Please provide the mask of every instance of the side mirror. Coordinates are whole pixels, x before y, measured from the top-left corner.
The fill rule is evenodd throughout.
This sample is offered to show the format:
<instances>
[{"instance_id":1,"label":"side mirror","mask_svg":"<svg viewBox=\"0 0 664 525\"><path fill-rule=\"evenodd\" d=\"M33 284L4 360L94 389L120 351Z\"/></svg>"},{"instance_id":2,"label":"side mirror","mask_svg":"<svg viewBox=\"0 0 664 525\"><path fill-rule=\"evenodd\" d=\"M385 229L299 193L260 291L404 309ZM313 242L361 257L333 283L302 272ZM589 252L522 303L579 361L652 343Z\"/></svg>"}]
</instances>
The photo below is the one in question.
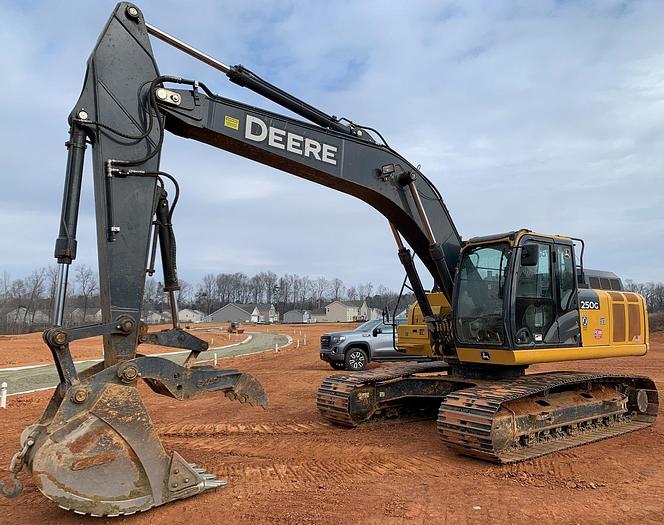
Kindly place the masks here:
<instances>
[{"instance_id":1,"label":"side mirror","mask_svg":"<svg viewBox=\"0 0 664 525\"><path fill-rule=\"evenodd\" d=\"M521 249L521 266L530 267L537 266L539 259L539 246L536 244L526 244Z\"/></svg>"},{"instance_id":2,"label":"side mirror","mask_svg":"<svg viewBox=\"0 0 664 525\"><path fill-rule=\"evenodd\" d=\"M382 329L377 327L378 328L374 328L372 332L373 337L377 337L377 335L382 334Z\"/></svg>"}]
</instances>

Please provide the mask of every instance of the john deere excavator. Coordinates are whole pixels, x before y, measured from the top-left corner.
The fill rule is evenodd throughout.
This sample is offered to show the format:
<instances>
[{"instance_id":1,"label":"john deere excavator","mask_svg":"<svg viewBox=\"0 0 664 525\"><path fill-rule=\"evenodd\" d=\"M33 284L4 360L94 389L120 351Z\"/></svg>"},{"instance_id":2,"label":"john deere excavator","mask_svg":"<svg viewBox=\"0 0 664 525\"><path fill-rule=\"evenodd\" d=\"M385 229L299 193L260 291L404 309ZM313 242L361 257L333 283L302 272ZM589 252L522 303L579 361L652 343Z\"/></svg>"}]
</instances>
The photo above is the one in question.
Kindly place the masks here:
<instances>
[{"instance_id":1,"label":"john deere excavator","mask_svg":"<svg viewBox=\"0 0 664 525\"><path fill-rule=\"evenodd\" d=\"M179 189L175 178L159 168L165 131L196 140L357 197L383 214L390 223L417 305L411 308L409 324L399 328L399 347L408 354L433 356L435 361L331 376L319 387L318 406L324 418L350 427L377 416L398 416L429 407L437 410L441 439L459 452L498 462L517 461L652 425L657 415L658 394L652 381L644 377L570 372L524 374L529 364L646 354L649 342L645 304L639 294L583 288L583 249L576 265L576 239L521 231L462 241L437 190L420 171L387 145L377 131L322 112L274 86L242 66L228 66L147 23L138 7L124 2L116 6L89 59L82 92L69 117L70 133L61 221L54 254L61 266L54 327L43 333L61 379L42 417L24 431L10 468L12 485L0 485L6 497L20 494L19 470L26 466L40 491L64 509L99 516L129 515L225 484L174 453L166 454L139 395L136 383L142 379L154 392L180 400L216 391L236 400L266 407L266 394L255 379L238 371L195 365L196 357L207 345L178 326L176 254L172 220ZM76 232L84 157L88 142L92 149L102 323L71 328L61 327L69 266L76 257ZM224 73L230 81L250 89L303 118L306 122L217 96L203 82L159 74L148 35L162 40ZM149 334L141 320L141 303L146 273L153 273L158 243L174 328ZM80 373L74 367L69 347L72 341L102 335L105 360ZM139 344L158 344L191 350L184 366L136 352ZM433 290L426 293L407 243L433 277ZM176 191L170 204L167 189L171 183Z\"/></svg>"}]
</instances>

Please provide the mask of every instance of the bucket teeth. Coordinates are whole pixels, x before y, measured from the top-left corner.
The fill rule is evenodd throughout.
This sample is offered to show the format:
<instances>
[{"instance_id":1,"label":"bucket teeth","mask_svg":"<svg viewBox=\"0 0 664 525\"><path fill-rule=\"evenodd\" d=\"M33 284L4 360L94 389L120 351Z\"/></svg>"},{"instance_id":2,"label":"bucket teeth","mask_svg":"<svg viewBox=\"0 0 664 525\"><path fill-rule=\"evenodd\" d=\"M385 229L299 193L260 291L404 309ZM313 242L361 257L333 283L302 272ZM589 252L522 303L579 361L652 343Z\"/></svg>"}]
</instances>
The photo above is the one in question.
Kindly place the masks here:
<instances>
[{"instance_id":1,"label":"bucket teeth","mask_svg":"<svg viewBox=\"0 0 664 525\"><path fill-rule=\"evenodd\" d=\"M219 488L224 486L228 483L227 480L222 480L214 479L213 480L214 476L212 476L212 479L207 479L202 482L203 488L203 490L206 490Z\"/></svg>"}]
</instances>

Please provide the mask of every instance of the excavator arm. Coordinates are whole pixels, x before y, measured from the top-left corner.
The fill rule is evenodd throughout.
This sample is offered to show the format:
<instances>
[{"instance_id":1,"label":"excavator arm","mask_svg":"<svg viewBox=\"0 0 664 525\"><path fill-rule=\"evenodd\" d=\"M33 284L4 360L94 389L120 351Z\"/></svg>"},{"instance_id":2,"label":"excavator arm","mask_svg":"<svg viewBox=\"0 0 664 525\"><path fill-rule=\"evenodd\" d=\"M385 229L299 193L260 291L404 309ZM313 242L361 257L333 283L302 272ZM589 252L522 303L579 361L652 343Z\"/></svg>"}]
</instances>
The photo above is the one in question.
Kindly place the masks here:
<instances>
[{"instance_id":1,"label":"excavator arm","mask_svg":"<svg viewBox=\"0 0 664 525\"><path fill-rule=\"evenodd\" d=\"M70 116L72 134L79 142L70 141L70 153L60 234L55 254L61 264L69 264L75 255L75 233L83 154L82 133L92 141L102 307L105 319L112 319L121 312L137 315L143 288L143 270L147 263L150 227L158 199L155 194L164 131L203 142L357 197L381 212L413 249L433 276L435 288L439 289L451 300L452 286L461 240L438 191L414 166L385 144L376 144L367 130L355 125L345 125L272 86L241 66L228 68L228 78L283 104L288 109L317 122L312 124L214 95L204 84L175 77L160 76L154 59L142 14L133 5L118 4L91 56L82 93ZM166 83L188 84L190 89L166 89ZM163 38L165 33L149 27Z\"/></svg>"},{"instance_id":2,"label":"excavator arm","mask_svg":"<svg viewBox=\"0 0 664 525\"><path fill-rule=\"evenodd\" d=\"M89 58L82 92L69 117L70 135L61 220L55 251L61 272L54 310L55 326L44 333L61 380L43 416L22 434L22 449L12 464L13 489L0 484L3 494L15 497L21 490L16 474L23 464L31 470L41 491L64 508L95 515L128 514L199 493L224 484L186 462L176 453L165 453L135 386L141 378L157 393L183 399L210 392L222 392L232 399L266 407L267 397L255 378L234 370L195 365L196 357L208 348L205 342L179 329L176 292L179 288L172 218L179 191L176 178L160 169L160 158L165 131L205 143L357 197L383 214L391 224L403 263L428 324L434 348L441 345L440 322L432 312L411 255L401 240L402 235L430 272L435 286L451 301L453 277L461 242L438 191L417 169L383 142L378 144L367 128L338 120L271 85L242 66L228 67L146 23L141 12L133 4L118 3ZM92 152L102 323L74 328L62 328L68 269L77 254L76 233L85 154L89 142ZM302 121L217 96L201 82L160 75L150 45L149 32L223 71L232 82L243 85L311 122ZM164 272L164 291L169 294L174 328L150 334L141 320L141 305L146 273L152 273L158 243ZM69 348L70 341L103 335L104 361L80 373L76 371ZM188 349L191 353L183 365L137 354L138 344L155 344ZM177 192L171 201L167 189L172 182Z\"/></svg>"}]
</instances>

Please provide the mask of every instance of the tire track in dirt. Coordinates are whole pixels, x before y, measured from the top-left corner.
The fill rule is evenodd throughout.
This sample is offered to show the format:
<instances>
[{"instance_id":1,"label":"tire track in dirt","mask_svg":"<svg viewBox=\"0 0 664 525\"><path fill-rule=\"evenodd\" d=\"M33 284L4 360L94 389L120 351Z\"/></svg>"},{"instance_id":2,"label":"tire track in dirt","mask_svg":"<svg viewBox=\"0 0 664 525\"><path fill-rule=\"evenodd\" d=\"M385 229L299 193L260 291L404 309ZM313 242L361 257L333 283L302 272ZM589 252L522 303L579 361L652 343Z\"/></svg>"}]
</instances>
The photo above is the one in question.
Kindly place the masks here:
<instances>
[{"instance_id":1,"label":"tire track in dirt","mask_svg":"<svg viewBox=\"0 0 664 525\"><path fill-rule=\"evenodd\" d=\"M333 438L329 440L311 441L311 432L329 433L329 427L321 423L308 424L198 425L173 425L162 428L160 433L168 447L177 450L187 457L198 456L208 471L213 471L218 477L247 481L251 487L253 483L309 483L326 482L343 483L364 481L390 475L403 476L418 476L424 473L439 475L443 466L437 459L427 456L394 454L379 445L363 444L355 445ZM299 450L307 450L308 455L302 456ZM218 439L221 435L232 436L225 439ZM256 429L264 431L261 435Z\"/></svg>"},{"instance_id":2,"label":"tire track in dirt","mask_svg":"<svg viewBox=\"0 0 664 525\"><path fill-rule=\"evenodd\" d=\"M523 473L539 475L548 475L565 478L568 478L577 474L576 466L579 464L579 457L575 453L562 451L553 456L545 456L524 462L504 466L508 472L515 474Z\"/></svg>"},{"instance_id":3,"label":"tire track in dirt","mask_svg":"<svg viewBox=\"0 0 664 525\"><path fill-rule=\"evenodd\" d=\"M174 424L162 426L157 429L159 434L163 436L193 436L191 437L242 434L266 434L270 435L291 434L315 434L328 433L335 428L328 424L322 423L257 423L235 424L226 423L228 424Z\"/></svg>"},{"instance_id":4,"label":"tire track in dirt","mask_svg":"<svg viewBox=\"0 0 664 525\"><path fill-rule=\"evenodd\" d=\"M421 474L424 469L430 470L426 461L421 458L375 457L358 458L354 455L349 458L330 458L323 460L299 461L267 461L262 464L225 464L215 469L215 474L223 478L241 479L249 483L249 487L255 482L266 483L270 482L287 483L299 482L304 483L329 482L338 483L359 482L373 479L377 476L394 475L412 475Z\"/></svg>"}]
</instances>

